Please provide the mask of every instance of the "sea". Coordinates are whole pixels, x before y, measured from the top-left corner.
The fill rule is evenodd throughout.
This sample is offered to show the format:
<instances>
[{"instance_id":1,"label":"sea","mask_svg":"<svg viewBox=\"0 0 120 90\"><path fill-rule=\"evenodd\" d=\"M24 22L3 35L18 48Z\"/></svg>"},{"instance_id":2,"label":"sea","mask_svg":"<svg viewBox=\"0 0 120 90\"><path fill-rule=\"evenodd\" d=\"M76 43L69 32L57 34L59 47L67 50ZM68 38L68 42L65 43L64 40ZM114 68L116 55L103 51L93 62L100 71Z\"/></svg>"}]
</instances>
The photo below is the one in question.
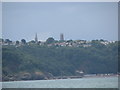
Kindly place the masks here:
<instances>
[{"instance_id":1,"label":"sea","mask_svg":"<svg viewBox=\"0 0 120 90\"><path fill-rule=\"evenodd\" d=\"M6 82L2 82L2 88L118 88L118 77L116 76L112 76L108 77L87 77L72 79L64 79L48 80L37 80L21 81L14 81Z\"/></svg>"}]
</instances>

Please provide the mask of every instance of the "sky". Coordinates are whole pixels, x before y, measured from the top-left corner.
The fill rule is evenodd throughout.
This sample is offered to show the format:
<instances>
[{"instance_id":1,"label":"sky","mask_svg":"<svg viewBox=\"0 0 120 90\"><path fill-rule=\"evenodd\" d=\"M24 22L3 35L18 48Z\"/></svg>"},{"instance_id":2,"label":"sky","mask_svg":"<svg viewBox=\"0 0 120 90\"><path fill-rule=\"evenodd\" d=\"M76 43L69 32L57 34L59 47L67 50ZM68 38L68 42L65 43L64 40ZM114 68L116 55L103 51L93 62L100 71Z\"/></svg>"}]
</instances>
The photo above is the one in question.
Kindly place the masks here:
<instances>
[{"instance_id":1,"label":"sky","mask_svg":"<svg viewBox=\"0 0 120 90\"><path fill-rule=\"evenodd\" d=\"M2 7L2 37L5 39L9 39L13 41L24 39L28 40L26 41L34 40L36 32L39 40L42 41L46 40L47 38L52 37L56 40L59 40L60 36L60 33L63 33L64 35L65 40L71 40L69 39L76 40L88 40L103 39L112 41L114 40L118 40L118 3L116 2L89 2L40 2L3 2Z\"/></svg>"}]
</instances>

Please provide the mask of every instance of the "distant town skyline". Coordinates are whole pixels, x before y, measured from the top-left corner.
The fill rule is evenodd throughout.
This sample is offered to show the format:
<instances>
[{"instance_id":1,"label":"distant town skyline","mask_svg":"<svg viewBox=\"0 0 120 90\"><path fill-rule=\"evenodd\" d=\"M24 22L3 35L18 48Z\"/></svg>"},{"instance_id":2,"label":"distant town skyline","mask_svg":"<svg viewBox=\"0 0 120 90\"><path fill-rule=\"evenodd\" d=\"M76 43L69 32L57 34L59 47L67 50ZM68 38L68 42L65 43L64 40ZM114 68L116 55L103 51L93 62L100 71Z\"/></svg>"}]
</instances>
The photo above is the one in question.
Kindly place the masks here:
<instances>
[{"instance_id":1,"label":"distant town skyline","mask_svg":"<svg viewBox=\"0 0 120 90\"><path fill-rule=\"evenodd\" d=\"M93 40L97 39L114 40L118 40L118 3L116 2L96 2L98 3L92 2L88 3L76 2L77 3L70 2L72 3L66 2L62 3L62 2L57 3L53 2L48 3L47 1L46 3L40 2L36 3L24 2L19 2L15 3L11 2L4 2L2 5L2 11L3 29L2 34L4 39L10 39L13 41L24 39L28 41L33 40L34 40L36 32L37 34L38 40L43 41L45 41L47 38L52 37L57 40L61 39L60 38L60 34L63 33L64 35L64 39L67 40L71 40L69 39L76 40Z\"/></svg>"}]
</instances>

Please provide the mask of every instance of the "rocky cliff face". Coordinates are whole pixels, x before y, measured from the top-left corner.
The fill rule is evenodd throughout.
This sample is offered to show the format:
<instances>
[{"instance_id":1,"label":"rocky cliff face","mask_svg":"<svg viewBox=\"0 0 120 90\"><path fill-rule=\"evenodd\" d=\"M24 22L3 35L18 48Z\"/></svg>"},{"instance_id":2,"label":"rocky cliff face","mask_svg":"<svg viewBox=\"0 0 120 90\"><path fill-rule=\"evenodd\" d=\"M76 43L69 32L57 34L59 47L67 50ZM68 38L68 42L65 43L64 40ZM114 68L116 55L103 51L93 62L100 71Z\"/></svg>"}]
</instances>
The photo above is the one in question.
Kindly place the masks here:
<instances>
[{"instance_id":1,"label":"rocky cliff face","mask_svg":"<svg viewBox=\"0 0 120 90\"><path fill-rule=\"evenodd\" d=\"M2 76L2 81L14 81L27 80L46 80L54 78L52 77L54 76L50 73L34 72L35 73L23 72L19 72L21 73L7 76Z\"/></svg>"}]
</instances>

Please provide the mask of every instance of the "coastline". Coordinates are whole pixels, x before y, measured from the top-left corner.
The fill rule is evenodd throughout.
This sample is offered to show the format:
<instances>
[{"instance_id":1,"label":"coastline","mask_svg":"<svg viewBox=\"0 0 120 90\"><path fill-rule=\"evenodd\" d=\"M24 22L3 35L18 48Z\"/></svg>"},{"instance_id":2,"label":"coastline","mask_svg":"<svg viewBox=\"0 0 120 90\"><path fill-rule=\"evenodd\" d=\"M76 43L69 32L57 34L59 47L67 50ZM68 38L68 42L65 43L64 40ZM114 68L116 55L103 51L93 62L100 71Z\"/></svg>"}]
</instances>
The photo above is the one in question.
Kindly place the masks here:
<instances>
[{"instance_id":1,"label":"coastline","mask_svg":"<svg viewBox=\"0 0 120 90\"><path fill-rule=\"evenodd\" d=\"M104 74L98 74L100 75L92 74L87 74L79 78L60 78L54 79L56 78L46 79L40 80L41 81L52 80L56 80L69 79L76 79L89 78L98 78L105 77L103 78L112 77L119 77L120 75L116 74L108 74L110 75ZM34 80L20 80L6 81L1 81L4 82L14 82L19 81L17 82L22 81L37 81L40 79L36 80L32 79Z\"/></svg>"},{"instance_id":2,"label":"coastline","mask_svg":"<svg viewBox=\"0 0 120 90\"><path fill-rule=\"evenodd\" d=\"M34 80L24 81L20 81L4 82L2 83L2 87L5 88L22 88L20 87L25 88L117 88L118 86L118 78L115 76L112 76L108 77L93 77L89 78L91 77L85 78L87 77L82 78L66 79L61 79L45 80Z\"/></svg>"}]
</instances>

